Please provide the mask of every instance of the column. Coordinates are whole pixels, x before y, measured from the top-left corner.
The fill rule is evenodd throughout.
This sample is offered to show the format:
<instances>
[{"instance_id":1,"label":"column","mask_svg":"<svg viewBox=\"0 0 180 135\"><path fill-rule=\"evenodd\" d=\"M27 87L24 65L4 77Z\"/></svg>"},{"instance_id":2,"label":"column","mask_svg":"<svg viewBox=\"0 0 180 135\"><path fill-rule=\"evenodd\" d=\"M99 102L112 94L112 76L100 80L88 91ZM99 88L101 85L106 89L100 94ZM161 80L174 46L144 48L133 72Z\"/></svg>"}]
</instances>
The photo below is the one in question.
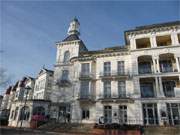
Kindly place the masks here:
<instances>
[{"instance_id":1,"label":"column","mask_svg":"<svg viewBox=\"0 0 180 135\"><path fill-rule=\"evenodd\" d=\"M160 73L160 67L159 62L159 58L156 59L157 67L157 72Z\"/></svg>"},{"instance_id":2,"label":"column","mask_svg":"<svg viewBox=\"0 0 180 135\"><path fill-rule=\"evenodd\" d=\"M163 78L159 77L159 95L160 97L164 97L163 87L162 83L162 79Z\"/></svg>"},{"instance_id":3,"label":"column","mask_svg":"<svg viewBox=\"0 0 180 135\"><path fill-rule=\"evenodd\" d=\"M136 48L136 44L135 39L133 35L131 35L130 37L129 35L130 42L130 46L131 50L137 49Z\"/></svg>"},{"instance_id":4,"label":"column","mask_svg":"<svg viewBox=\"0 0 180 135\"><path fill-rule=\"evenodd\" d=\"M180 68L179 61L179 57L174 58L176 59L176 61L177 71L180 72Z\"/></svg>"},{"instance_id":5,"label":"column","mask_svg":"<svg viewBox=\"0 0 180 135\"><path fill-rule=\"evenodd\" d=\"M160 73L159 59L159 56L154 56L153 58L154 72L155 73Z\"/></svg>"},{"instance_id":6,"label":"column","mask_svg":"<svg viewBox=\"0 0 180 135\"><path fill-rule=\"evenodd\" d=\"M159 89L158 81L158 77L155 77L155 84L156 94L158 98L160 96Z\"/></svg>"},{"instance_id":7,"label":"column","mask_svg":"<svg viewBox=\"0 0 180 135\"><path fill-rule=\"evenodd\" d=\"M156 61L153 57L153 72L156 73L157 72L156 65Z\"/></svg>"},{"instance_id":8,"label":"column","mask_svg":"<svg viewBox=\"0 0 180 135\"><path fill-rule=\"evenodd\" d=\"M153 48L157 47L156 37L154 31L151 35L150 40L152 49Z\"/></svg>"},{"instance_id":9,"label":"column","mask_svg":"<svg viewBox=\"0 0 180 135\"><path fill-rule=\"evenodd\" d=\"M176 30L173 30L171 34L172 45L178 45L179 43L177 34Z\"/></svg>"}]
</instances>

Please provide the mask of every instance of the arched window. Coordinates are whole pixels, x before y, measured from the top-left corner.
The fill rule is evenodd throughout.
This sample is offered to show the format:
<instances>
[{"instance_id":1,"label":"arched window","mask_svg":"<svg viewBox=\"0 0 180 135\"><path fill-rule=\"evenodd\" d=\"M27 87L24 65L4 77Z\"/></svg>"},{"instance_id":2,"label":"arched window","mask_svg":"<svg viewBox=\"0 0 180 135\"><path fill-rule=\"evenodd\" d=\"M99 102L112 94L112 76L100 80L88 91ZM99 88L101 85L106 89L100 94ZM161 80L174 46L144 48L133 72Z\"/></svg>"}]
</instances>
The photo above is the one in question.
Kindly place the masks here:
<instances>
[{"instance_id":1,"label":"arched window","mask_svg":"<svg viewBox=\"0 0 180 135\"><path fill-rule=\"evenodd\" d=\"M30 115L30 111L29 107L25 106L26 107L22 107L20 114L20 120L28 120Z\"/></svg>"},{"instance_id":2,"label":"arched window","mask_svg":"<svg viewBox=\"0 0 180 135\"><path fill-rule=\"evenodd\" d=\"M65 51L64 55L64 59L63 62L66 63L69 61L70 57L70 52L69 51Z\"/></svg>"},{"instance_id":3,"label":"arched window","mask_svg":"<svg viewBox=\"0 0 180 135\"><path fill-rule=\"evenodd\" d=\"M44 107L42 107L38 106L40 107L35 107L33 111L33 115L43 115L44 116L45 115L45 111Z\"/></svg>"}]
</instances>

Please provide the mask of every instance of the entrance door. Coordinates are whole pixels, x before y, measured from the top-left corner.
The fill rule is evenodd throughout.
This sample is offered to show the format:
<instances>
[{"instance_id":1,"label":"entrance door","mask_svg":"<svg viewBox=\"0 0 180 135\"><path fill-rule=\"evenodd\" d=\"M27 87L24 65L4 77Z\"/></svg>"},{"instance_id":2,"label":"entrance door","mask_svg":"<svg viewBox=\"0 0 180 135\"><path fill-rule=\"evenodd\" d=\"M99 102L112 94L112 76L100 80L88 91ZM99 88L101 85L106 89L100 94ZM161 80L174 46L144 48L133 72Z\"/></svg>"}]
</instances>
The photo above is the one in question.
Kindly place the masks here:
<instances>
[{"instance_id":1,"label":"entrance door","mask_svg":"<svg viewBox=\"0 0 180 135\"><path fill-rule=\"evenodd\" d=\"M71 114L70 111L70 105L66 105L64 106L60 106L59 109L59 121L62 122L70 122L71 115L69 114Z\"/></svg>"},{"instance_id":2,"label":"entrance door","mask_svg":"<svg viewBox=\"0 0 180 135\"><path fill-rule=\"evenodd\" d=\"M126 124L127 122L127 106L123 105L121 106L119 106L119 123L122 124Z\"/></svg>"},{"instance_id":3,"label":"entrance door","mask_svg":"<svg viewBox=\"0 0 180 135\"><path fill-rule=\"evenodd\" d=\"M106 124L110 124L112 121L112 107L110 106L104 106L104 123Z\"/></svg>"},{"instance_id":4,"label":"entrance door","mask_svg":"<svg viewBox=\"0 0 180 135\"><path fill-rule=\"evenodd\" d=\"M170 126L171 125L180 125L180 104L176 103L167 103L167 109L169 121Z\"/></svg>"}]
</instances>

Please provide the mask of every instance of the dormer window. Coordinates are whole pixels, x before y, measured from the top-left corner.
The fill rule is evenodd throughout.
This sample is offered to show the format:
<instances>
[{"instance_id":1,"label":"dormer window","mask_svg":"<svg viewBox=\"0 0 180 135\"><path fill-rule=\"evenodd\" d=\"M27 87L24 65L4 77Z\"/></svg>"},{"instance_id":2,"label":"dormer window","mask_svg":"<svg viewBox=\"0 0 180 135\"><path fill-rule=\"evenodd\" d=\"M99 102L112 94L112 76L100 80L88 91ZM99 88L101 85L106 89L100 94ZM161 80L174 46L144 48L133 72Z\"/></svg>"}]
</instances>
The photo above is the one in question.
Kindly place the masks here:
<instances>
[{"instance_id":1,"label":"dormer window","mask_svg":"<svg viewBox=\"0 0 180 135\"><path fill-rule=\"evenodd\" d=\"M69 62L70 56L70 52L68 51L67 50L64 54L64 58L63 62L65 63Z\"/></svg>"}]
</instances>

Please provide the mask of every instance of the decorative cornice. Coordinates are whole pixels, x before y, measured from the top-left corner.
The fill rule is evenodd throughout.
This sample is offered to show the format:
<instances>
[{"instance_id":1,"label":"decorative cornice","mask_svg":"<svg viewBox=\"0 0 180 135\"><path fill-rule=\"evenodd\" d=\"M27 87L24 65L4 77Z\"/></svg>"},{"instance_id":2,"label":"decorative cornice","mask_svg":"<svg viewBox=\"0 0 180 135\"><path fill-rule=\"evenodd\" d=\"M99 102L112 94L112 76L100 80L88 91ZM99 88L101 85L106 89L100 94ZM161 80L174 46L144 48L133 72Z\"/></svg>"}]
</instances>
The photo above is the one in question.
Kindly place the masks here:
<instances>
[{"instance_id":1,"label":"decorative cornice","mask_svg":"<svg viewBox=\"0 0 180 135\"><path fill-rule=\"evenodd\" d=\"M149 29L136 30L127 32L127 35L131 35L129 36L134 37L135 35L142 34L153 33L154 34L158 32L167 31L171 30L174 31L178 31L176 30L180 29L180 26L164 26L166 27L162 27Z\"/></svg>"}]
</instances>

